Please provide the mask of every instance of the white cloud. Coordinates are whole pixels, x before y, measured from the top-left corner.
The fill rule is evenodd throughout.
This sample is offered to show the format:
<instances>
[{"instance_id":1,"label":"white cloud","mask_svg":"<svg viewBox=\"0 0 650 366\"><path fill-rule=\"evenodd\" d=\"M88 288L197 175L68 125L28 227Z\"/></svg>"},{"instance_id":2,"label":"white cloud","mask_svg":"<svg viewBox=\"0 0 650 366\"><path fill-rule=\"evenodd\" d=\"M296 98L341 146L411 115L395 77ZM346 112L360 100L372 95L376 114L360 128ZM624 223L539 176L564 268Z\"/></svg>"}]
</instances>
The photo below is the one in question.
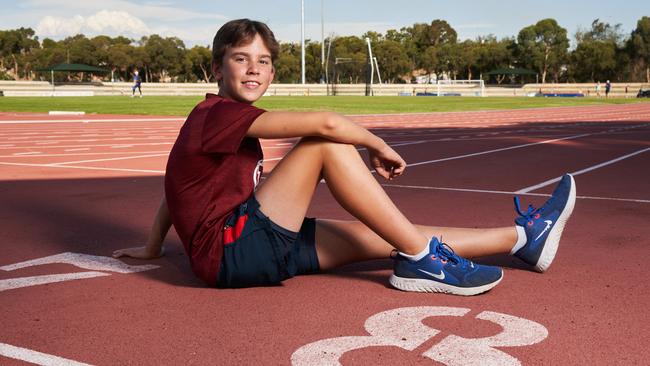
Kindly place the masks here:
<instances>
[{"instance_id":1,"label":"white cloud","mask_svg":"<svg viewBox=\"0 0 650 366\"><path fill-rule=\"evenodd\" d=\"M184 7L174 7L168 2L153 2L141 4L123 0L85 1L56 0L26 0L20 5L25 8L30 8L35 10L44 8L52 11L56 11L60 14L64 13L68 14L73 13L77 13L86 14L103 10L122 11L137 15L145 19L155 19L163 21L183 21L196 19L219 20L227 19L227 17L221 14L209 12L201 12L188 10Z\"/></svg>"},{"instance_id":2,"label":"white cloud","mask_svg":"<svg viewBox=\"0 0 650 366\"><path fill-rule=\"evenodd\" d=\"M102 10L87 17L78 15L68 18L63 17L47 16L42 19L36 27L36 34L40 37L53 37L55 38L69 36L81 33L89 36L101 34L115 36L119 35L130 36L139 36L149 34L150 30L142 20L123 11L116 11Z\"/></svg>"}]
</instances>

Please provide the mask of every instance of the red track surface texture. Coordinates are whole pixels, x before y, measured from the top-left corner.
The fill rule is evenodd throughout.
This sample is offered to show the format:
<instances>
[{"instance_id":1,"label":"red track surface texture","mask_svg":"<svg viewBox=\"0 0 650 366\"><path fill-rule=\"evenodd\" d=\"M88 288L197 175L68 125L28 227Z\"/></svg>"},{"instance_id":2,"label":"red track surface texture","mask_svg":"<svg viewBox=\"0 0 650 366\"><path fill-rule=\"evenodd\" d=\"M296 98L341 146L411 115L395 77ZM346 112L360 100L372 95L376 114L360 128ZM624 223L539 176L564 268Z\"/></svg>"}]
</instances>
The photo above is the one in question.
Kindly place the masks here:
<instances>
[{"instance_id":1,"label":"red track surface texture","mask_svg":"<svg viewBox=\"0 0 650 366\"><path fill-rule=\"evenodd\" d=\"M576 175L578 199L555 261L546 274L536 274L512 257L482 259L505 267L505 278L498 287L483 295L468 298L437 294L404 293L387 287L390 260L353 265L331 272L292 279L277 287L225 290L205 288L191 274L185 254L173 230L166 242L167 256L151 262L110 260L112 250L144 242L161 194L165 161L183 119L168 117L109 116L52 117L38 114L0 113L0 306L3 315L0 330L0 365L24 364L161 365L370 365L574 365L647 364L650 354L646 344L650 336L647 305L650 301L647 264L650 252L650 103L628 105L479 112L357 116L352 117L391 143L410 163L405 176L384 186L400 208L416 223L452 226L488 227L510 225L515 216L510 197L518 191L523 202L542 203L554 184L547 182L569 171ZM326 218L349 218L321 184L308 214ZM264 142L267 172L296 140Z\"/></svg>"}]
</instances>

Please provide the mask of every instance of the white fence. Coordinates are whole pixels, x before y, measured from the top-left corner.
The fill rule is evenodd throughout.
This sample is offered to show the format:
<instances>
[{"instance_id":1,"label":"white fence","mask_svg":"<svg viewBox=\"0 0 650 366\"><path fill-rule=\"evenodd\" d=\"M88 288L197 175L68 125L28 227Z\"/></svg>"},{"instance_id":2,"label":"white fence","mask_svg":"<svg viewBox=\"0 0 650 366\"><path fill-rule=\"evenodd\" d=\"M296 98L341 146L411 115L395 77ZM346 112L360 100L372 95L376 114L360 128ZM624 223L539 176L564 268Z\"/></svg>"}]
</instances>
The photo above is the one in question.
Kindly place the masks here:
<instances>
[{"instance_id":1,"label":"white fence","mask_svg":"<svg viewBox=\"0 0 650 366\"><path fill-rule=\"evenodd\" d=\"M130 96L132 92L132 83L119 82L113 83L69 85L57 85L54 89L49 82L31 81L0 81L0 90L4 96L53 96L83 96ZM548 93L581 93L588 97L597 97L596 84L592 83L581 84L528 84L518 87L485 86L483 96L528 96L539 92ZM202 83L142 83L143 95L203 95L207 93L215 93L219 90L215 83L208 84ZM327 84L272 84L268 89L266 95L271 96L310 96L327 95ZM439 89L436 84L373 84L373 94L382 96L413 95L420 93L437 93ZM640 88L649 85L640 83L613 83L610 97L634 97ZM444 85L444 92L459 94L463 96L477 96L477 90L476 85L468 84ZM366 84L338 84L336 88L336 95L365 95ZM600 96L603 98L605 85L601 82Z\"/></svg>"}]
</instances>

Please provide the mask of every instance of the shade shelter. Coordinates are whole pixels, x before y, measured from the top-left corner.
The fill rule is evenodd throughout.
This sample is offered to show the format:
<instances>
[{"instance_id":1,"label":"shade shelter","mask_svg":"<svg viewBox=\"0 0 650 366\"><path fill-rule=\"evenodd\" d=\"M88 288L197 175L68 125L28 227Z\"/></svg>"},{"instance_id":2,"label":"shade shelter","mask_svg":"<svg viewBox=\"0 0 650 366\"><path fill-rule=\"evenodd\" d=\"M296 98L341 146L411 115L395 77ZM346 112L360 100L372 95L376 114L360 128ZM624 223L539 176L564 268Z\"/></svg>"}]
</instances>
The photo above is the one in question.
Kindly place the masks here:
<instances>
[{"instance_id":1,"label":"shade shelter","mask_svg":"<svg viewBox=\"0 0 650 366\"><path fill-rule=\"evenodd\" d=\"M45 72L49 71L51 74L52 85L54 91L54 72L58 71L69 72L77 72L100 73L107 73L109 70L104 69L88 65L82 64L77 64L63 63L55 65L44 68L34 70L39 71Z\"/></svg>"},{"instance_id":2,"label":"shade shelter","mask_svg":"<svg viewBox=\"0 0 650 366\"><path fill-rule=\"evenodd\" d=\"M535 71L529 69L521 68L499 68L501 69L496 69L489 72L485 73L485 75L495 75L499 76L514 75L535 75L536 77L536 82L538 82L538 73Z\"/></svg>"}]
</instances>

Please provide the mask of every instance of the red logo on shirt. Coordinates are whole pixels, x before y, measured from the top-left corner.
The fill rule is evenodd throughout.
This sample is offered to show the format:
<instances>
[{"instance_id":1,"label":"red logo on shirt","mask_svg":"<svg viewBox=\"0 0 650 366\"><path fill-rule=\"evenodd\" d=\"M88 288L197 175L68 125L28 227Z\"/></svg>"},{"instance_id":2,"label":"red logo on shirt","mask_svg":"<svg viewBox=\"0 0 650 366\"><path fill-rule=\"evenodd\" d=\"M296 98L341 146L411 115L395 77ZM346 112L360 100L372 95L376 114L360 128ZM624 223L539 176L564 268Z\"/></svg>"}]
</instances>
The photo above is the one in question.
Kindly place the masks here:
<instances>
[{"instance_id":1,"label":"red logo on shirt","mask_svg":"<svg viewBox=\"0 0 650 366\"><path fill-rule=\"evenodd\" d=\"M263 172L263 160L259 160L253 173L253 179L254 187L258 187L257 186L260 180L261 176Z\"/></svg>"}]
</instances>

